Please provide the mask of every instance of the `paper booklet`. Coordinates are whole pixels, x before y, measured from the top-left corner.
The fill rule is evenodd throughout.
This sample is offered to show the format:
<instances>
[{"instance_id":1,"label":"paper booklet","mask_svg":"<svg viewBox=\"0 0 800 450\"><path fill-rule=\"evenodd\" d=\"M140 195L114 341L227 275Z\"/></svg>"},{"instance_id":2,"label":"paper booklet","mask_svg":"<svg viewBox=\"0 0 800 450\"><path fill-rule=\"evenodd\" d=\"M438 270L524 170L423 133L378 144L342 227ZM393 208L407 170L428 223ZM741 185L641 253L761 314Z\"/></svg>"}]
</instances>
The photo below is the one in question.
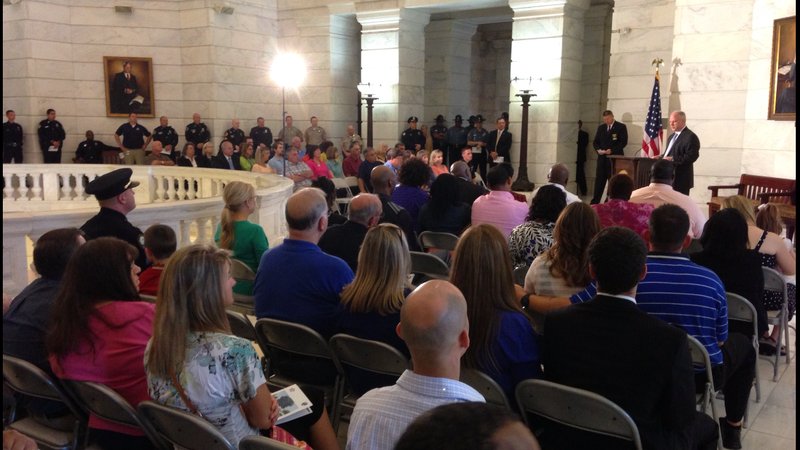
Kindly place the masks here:
<instances>
[{"instance_id":1,"label":"paper booklet","mask_svg":"<svg viewBox=\"0 0 800 450\"><path fill-rule=\"evenodd\" d=\"M306 396L299 387L295 384L280 390L272 394L279 407L279 413L275 424L279 425L311 413L312 402Z\"/></svg>"},{"instance_id":2,"label":"paper booklet","mask_svg":"<svg viewBox=\"0 0 800 450\"><path fill-rule=\"evenodd\" d=\"M143 104L144 100L144 97L140 95L136 95L129 103L129 105L133 105L134 103L138 103Z\"/></svg>"}]
</instances>

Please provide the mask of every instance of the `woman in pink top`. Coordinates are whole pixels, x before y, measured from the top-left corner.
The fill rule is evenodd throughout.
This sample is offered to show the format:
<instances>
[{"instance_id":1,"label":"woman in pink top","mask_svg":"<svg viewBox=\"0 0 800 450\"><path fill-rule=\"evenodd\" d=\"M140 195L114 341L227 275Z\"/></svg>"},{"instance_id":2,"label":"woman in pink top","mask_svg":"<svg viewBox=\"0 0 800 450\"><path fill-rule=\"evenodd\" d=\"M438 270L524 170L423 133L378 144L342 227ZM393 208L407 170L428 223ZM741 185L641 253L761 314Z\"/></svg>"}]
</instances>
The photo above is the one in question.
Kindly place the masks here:
<instances>
[{"instance_id":1,"label":"woman in pink top","mask_svg":"<svg viewBox=\"0 0 800 450\"><path fill-rule=\"evenodd\" d=\"M53 372L61 379L96 382L114 389L135 408L140 402L149 399L143 362L145 346L152 334L155 304L139 301L138 288L140 268L134 262L138 252L133 246L117 238L103 237L88 242L77 250L70 261L63 276L61 289L53 306L52 317L56 318L46 340ZM150 449L155 448L140 429L112 423L91 415L89 421L89 439L104 449Z\"/></svg>"},{"instance_id":2,"label":"woman in pink top","mask_svg":"<svg viewBox=\"0 0 800 450\"><path fill-rule=\"evenodd\" d=\"M322 153L321 149L318 147L313 150L309 160L305 163L311 168L312 174L313 172L312 180L316 180L318 178L323 176L333 180L333 175L331 171L327 166L326 162L322 161L321 155Z\"/></svg>"},{"instance_id":3,"label":"woman in pink top","mask_svg":"<svg viewBox=\"0 0 800 450\"><path fill-rule=\"evenodd\" d=\"M445 173L449 173L447 166L443 164L443 152L440 150L433 150L430 157L430 166L434 176L438 176Z\"/></svg>"}]
</instances>

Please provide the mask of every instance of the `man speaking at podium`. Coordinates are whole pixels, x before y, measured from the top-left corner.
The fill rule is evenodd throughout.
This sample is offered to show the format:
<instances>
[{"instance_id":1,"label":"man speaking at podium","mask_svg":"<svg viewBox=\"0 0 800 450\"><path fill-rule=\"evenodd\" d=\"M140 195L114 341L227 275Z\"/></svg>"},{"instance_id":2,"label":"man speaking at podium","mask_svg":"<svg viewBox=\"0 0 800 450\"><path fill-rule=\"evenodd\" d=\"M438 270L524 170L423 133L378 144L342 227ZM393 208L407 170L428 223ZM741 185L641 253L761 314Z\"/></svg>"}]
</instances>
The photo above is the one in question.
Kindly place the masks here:
<instances>
[{"instance_id":1,"label":"man speaking at podium","mask_svg":"<svg viewBox=\"0 0 800 450\"><path fill-rule=\"evenodd\" d=\"M673 133L667 140L667 147L662 157L673 162L674 166L675 177L673 185L673 189L685 195L689 195L689 191L693 186L693 163L699 158L700 141L696 134L686 127L686 116L684 112L680 111L675 111L670 114L669 121L669 125Z\"/></svg>"}]
</instances>

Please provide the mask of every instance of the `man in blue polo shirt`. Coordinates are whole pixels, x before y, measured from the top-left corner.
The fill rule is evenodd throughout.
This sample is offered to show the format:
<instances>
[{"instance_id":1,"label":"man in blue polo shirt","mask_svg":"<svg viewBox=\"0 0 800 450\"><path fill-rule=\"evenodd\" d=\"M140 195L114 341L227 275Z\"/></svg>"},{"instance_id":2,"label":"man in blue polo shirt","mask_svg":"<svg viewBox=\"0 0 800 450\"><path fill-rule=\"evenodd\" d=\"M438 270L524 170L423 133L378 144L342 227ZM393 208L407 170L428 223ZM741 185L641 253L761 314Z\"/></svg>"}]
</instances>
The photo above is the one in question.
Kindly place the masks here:
<instances>
[{"instance_id":1,"label":"man in blue polo shirt","mask_svg":"<svg viewBox=\"0 0 800 450\"><path fill-rule=\"evenodd\" d=\"M143 126L137 123L137 115L134 111L129 114L129 121L119 127L116 132L114 137L121 151L121 156L126 164L145 165L145 150L152 138L151 133Z\"/></svg>"},{"instance_id":2,"label":"man in blue polo shirt","mask_svg":"<svg viewBox=\"0 0 800 450\"><path fill-rule=\"evenodd\" d=\"M655 209L651 215L647 233L650 249L647 261L647 276L639 283L636 295L637 305L644 311L681 328L701 342L707 350L712 364L715 387L723 389L727 417L719 419L724 448L741 449L740 435L743 417L755 375L755 351L748 337L740 333L728 333L727 301L724 286L715 273L690 261L681 251L688 246L691 240L688 234L690 226L688 214L681 207L667 203ZM584 291L575 295L569 300L573 303L581 303L590 300L595 294L594 282Z\"/></svg>"}]
</instances>

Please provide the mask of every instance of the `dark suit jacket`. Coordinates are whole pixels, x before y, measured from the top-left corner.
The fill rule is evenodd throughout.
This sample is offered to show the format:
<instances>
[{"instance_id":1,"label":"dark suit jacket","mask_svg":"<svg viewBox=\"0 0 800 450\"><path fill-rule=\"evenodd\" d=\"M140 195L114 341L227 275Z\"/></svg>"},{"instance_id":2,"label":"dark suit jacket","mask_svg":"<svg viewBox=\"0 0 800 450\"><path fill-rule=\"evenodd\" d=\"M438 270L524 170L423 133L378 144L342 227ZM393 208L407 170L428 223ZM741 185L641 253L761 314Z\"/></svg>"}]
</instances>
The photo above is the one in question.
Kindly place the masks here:
<instances>
[{"instance_id":1,"label":"dark suit jacket","mask_svg":"<svg viewBox=\"0 0 800 450\"><path fill-rule=\"evenodd\" d=\"M177 165L183 167L193 167L190 160L184 156L181 156L177 161ZM195 160L198 168L203 167L205 167L201 165L201 161L196 155Z\"/></svg>"},{"instance_id":2,"label":"dark suit jacket","mask_svg":"<svg viewBox=\"0 0 800 450\"><path fill-rule=\"evenodd\" d=\"M230 170L227 160L221 150L216 156L212 158L211 163L211 167L213 168ZM239 157L235 154L231 156L231 158L233 164L234 170L241 170L240 165Z\"/></svg>"},{"instance_id":3,"label":"dark suit jacket","mask_svg":"<svg viewBox=\"0 0 800 450\"><path fill-rule=\"evenodd\" d=\"M343 224L329 227L322 236L318 244L321 250L329 255L336 256L344 260L354 272L356 272L358 259L358 253L368 231L367 227L359 223L348 221Z\"/></svg>"},{"instance_id":4,"label":"dark suit jacket","mask_svg":"<svg viewBox=\"0 0 800 450\"><path fill-rule=\"evenodd\" d=\"M486 136L487 148L486 146L487 152L497 151L498 155L504 157L504 163L510 164L510 150L512 142L512 134L507 130L503 130L498 143L497 133L498 135L498 130L493 130Z\"/></svg>"},{"instance_id":5,"label":"dark suit jacket","mask_svg":"<svg viewBox=\"0 0 800 450\"><path fill-rule=\"evenodd\" d=\"M604 123L598 127L593 143L594 150L605 149L612 149L612 155L624 155L624 148L627 144L628 139L627 128L623 123L615 121L610 131ZM599 155L600 159L605 160L607 155Z\"/></svg>"},{"instance_id":6,"label":"dark suit jacket","mask_svg":"<svg viewBox=\"0 0 800 450\"><path fill-rule=\"evenodd\" d=\"M635 304L627 300L600 295L591 301L571 306L547 315L545 321L543 361L545 377L554 382L595 392L614 402L629 413L638 426L644 448L653 449L669 449L688 448L690 427L695 415L695 393L694 376L685 332L641 311ZM580 444L583 433L559 433L556 448L614 448L613 444L607 447L593 437L590 445Z\"/></svg>"},{"instance_id":7,"label":"dark suit jacket","mask_svg":"<svg viewBox=\"0 0 800 450\"><path fill-rule=\"evenodd\" d=\"M693 186L693 163L699 158L700 141L696 134L686 127L680 133L673 144L668 156L672 156L675 169L675 179L673 185L674 189L687 195Z\"/></svg>"},{"instance_id":8,"label":"dark suit jacket","mask_svg":"<svg viewBox=\"0 0 800 450\"><path fill-rule=\"evenodd\" d=\"M458 200L460 203L464 203L471 206L476 199L481 196L486 194L488 191L482 187L456 176L458 192Z\"/></svg>"},{"instance_id":9,"label":"dark suit jacket","mask_svg":"<svg viewBox=\"0 0 800 450\"><path fill-rule=\"evenodd\" d=\"M112 87L112 100L113 108L112 112L119 113L127 113L131 111L129 103L137 94L138 90L138 86L136 78L132 73L129 80L125 77L124 71L119 73L115 74ZM131 89L133 93L127 94L125 93L125 89Z\"/></svg>"},{"instance_id":10,"label":"dark suit jacket","mask_svg":"<svg viewBox=\"0 0 800 450\"><path fill-rule=\"evenodd\" d=\"M204 155L200 154L199 155L195 155L195 158L199 167L202 168L212 168L211 161L214 157L209 158Z\"/></svg>"}]
</instances>

